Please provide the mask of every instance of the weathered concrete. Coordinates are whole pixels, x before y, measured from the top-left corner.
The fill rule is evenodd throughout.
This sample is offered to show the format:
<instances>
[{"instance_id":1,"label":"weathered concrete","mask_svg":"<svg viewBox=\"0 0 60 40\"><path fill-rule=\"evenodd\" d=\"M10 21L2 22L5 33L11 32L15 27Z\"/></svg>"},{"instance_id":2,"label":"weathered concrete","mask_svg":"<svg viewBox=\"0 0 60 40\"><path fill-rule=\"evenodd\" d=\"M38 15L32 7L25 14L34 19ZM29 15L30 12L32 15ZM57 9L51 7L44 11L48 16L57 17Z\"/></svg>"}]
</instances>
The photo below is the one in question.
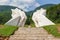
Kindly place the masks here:
<instances>
[{"instance_id":1,"label":"weathered concrete","mask_svg":"<svg viewBox=\"0 0 60 40\"><path fill-rule=\"evenodd\" d=\"M23 27L26 21L27 17L24 12L17 8L15 9L11 9L12 11L12 16L11 14L12 18L6 23L4 24L7 25L19 26Z\"/></svg>"},{"instance_id":2,"label":"weathered concrete","mask_svg":"<svg viewBox=\"0 0 60 40\"><path fill-rule=\"evenodd\" d=\"M42 8L39 10L38 10L33 14L32 19L34 22L36 26L36 27L40 27L50 25L56 25L46 17L46 10Z\"/></svg>"}]
</instances>

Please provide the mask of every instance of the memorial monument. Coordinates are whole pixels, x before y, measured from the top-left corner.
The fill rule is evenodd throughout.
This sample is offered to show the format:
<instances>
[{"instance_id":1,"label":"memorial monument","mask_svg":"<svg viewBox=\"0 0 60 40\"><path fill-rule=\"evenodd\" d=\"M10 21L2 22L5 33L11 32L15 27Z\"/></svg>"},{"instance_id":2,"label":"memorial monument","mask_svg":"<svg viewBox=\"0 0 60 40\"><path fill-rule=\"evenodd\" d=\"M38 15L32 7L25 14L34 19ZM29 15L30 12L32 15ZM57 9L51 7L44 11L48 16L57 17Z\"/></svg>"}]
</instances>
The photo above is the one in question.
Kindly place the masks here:
<instances>
[{"instance_id":1,"label":"memorial monument","mask_svg":"<svg viewBox=\"0 0 60 40\"><path fill-rule=\"evenodd\" d=\"M36 27L40 27L50 25L56 25L46 17L46 10L42 8L39 10L38 10L33 14L32 19L34 22Z\"/></svg>"},{"instance_id":2,"label":"memorial monument","mask_svg":"<svg viewBox=\"0 0 60 40\"><path fill-rule=\"evenodd\" d=\"M12 13L11 15L12 17L9 21L4 24L6 25L10 25L15 26L19 26L23 27L26 21L27 17L24 12L17 8L15 9L11 9Z\"/></svg>"}]
</instances>

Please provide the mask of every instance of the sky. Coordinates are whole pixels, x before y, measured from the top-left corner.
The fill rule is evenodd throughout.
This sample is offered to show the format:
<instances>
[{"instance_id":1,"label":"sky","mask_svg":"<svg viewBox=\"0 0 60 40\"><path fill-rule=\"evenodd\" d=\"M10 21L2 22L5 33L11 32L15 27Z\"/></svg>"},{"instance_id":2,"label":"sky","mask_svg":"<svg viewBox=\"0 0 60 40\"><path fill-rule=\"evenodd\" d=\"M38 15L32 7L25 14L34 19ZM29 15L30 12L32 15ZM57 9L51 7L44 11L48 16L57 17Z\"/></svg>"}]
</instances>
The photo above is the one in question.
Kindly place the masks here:
<instances>
[{"instance_id":1,"label":"sky","mask_svg":"<svg viewBox=\"0 0 60 40\"><path fill-rule=\"evenodd\" d=\"M35 9L35 8L45 4L59 4L60 2L60 0L0 0L0 5L6 5L15 6L19 8L24 10L25 11L30 11Z\"/></svg>"}]
</instances>

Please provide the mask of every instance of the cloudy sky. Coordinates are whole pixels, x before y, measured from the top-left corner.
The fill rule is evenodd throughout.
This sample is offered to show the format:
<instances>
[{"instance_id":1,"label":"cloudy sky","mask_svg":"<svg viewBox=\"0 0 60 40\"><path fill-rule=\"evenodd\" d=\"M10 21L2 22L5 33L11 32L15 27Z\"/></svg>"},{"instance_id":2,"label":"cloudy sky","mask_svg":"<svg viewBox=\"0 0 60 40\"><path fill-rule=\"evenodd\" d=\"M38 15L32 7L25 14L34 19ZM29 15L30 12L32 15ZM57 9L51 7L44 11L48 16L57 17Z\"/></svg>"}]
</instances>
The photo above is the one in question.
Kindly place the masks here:
<instances>
[{"instance_id":1,"label":"cloudy sky","mask_svg":"<svg viewBox=\"0 0 60 40\"><path fill-rule=\"evenodd\" d=\"M56 4L60 3L60 0L0 0L0 5L9 5L18 7L24 10L25 11L30 11L34 9L39 6L46 4Z\"/></svg>"}]
</instances>

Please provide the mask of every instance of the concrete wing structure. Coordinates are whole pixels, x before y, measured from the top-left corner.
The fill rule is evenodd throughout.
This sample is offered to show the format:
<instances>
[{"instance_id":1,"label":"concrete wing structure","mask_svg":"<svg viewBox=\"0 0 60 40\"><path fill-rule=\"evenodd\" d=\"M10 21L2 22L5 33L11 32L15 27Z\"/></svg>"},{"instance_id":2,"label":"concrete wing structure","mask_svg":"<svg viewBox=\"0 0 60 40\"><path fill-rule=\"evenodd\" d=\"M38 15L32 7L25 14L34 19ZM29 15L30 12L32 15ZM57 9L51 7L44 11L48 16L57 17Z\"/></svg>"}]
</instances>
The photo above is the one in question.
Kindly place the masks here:
<instances>
[{"instance_id":1,"label":"concrete wing structure","mask_svg":"<svg viewBox=\"0 0 60 40\"><path fill-rule=\"evenodd\" d=\"M12 18L6 23L4 24L6 25L10 25L15 26L19 26L23 27L27 18L24 12L20 10L17 8L15 9L11 9L12 13L11 17L12 15Z\"/></svg>"},{"instance_id":2,"label":"concrete wing structure","mask_svg":"<svg viewBox=\"0 0 60 40\"><path fill-rule=\"evenodd\" d=\"M36 27L40 27L50 25L56 25L46 17L46 10L42 8L39 10L38 10L33 14L32 19L34 22L36 26Z\"/></svg>"},{"instance_id":3,"label":"concrete wing structure","mask_svg":"<svg viewBox=\"0 0 60 40\"><path fill-rule=\"evenodd\" d=\"M7 25L18 26L19 22L21 18L20 15L19 17L10 19L7 23L4 24Z\"/></svg>"}]
</instances>

